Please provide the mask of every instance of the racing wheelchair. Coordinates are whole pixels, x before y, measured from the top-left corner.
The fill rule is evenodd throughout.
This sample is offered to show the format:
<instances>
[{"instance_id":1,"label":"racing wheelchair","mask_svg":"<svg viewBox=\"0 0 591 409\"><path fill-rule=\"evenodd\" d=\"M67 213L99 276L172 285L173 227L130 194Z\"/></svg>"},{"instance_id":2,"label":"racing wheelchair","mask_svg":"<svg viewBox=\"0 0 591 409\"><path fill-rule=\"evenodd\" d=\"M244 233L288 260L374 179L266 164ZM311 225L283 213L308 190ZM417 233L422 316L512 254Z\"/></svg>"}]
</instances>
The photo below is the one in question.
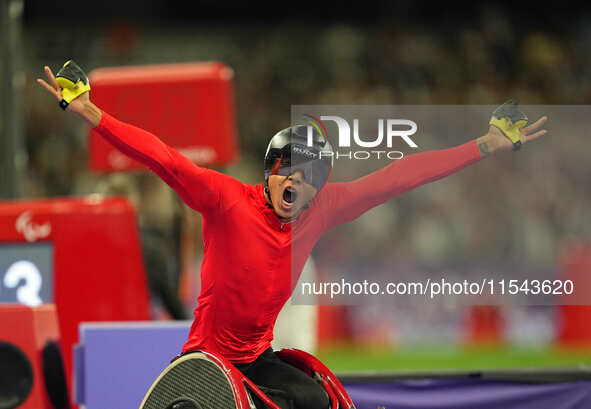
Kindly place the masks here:
<instances>
[{"instance_id":1,"label":"racing wheelchair","mask_svg":"<svg viewBox=\"0 0 591 409\"><path fill-rule=\"evenodd\" d=\"M182 355L173 360L152 385L143 399L140 409L265 409L254 406L252 396L256 395L269 409L281 409L258 387L228 361L219 355L203 351L198 351ZM314 356L298 349L283 349L275 353L281 360L301 370L319 382L329 396L330 409L355 409L354 405L340 382L332 372Z\"/></svg>"}]
</instances>

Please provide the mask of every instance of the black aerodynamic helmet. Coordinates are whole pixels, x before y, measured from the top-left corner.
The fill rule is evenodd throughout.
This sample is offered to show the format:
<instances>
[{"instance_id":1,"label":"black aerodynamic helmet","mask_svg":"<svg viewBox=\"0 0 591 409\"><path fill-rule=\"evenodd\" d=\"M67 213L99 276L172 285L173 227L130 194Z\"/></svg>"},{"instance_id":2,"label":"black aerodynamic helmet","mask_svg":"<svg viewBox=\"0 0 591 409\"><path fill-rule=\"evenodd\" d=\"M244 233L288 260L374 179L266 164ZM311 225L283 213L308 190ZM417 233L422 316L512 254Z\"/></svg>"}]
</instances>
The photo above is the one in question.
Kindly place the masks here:
<instances>
[{"instance_id":1,"label":"black aerodynamic helmet","mask_svg":"<svg viewBox=\"0 0 591 409\"><path fill-rule=\"evenodd\" d=\"M286 176L298 170L302 170L306 182L314 186L317 190L321 190L328 178L333 166L334 153L330 142L316 128L311 126L297 125L280 131L272 138L267 148L264 161L265 183L265 188L268 188L268 177L274 174ZM310 138L311 146L307 143Z\"/></svg>"}]
</instances>

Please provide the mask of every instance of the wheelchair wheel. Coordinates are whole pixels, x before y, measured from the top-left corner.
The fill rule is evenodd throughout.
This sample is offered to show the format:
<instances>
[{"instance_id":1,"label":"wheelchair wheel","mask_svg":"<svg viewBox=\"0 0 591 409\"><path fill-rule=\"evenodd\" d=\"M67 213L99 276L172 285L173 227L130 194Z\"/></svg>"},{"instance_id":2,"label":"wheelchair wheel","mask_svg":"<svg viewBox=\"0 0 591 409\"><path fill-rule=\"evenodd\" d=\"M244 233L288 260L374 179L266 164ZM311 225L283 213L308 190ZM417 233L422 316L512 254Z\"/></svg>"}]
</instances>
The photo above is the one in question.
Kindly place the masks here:
<instances>
[{"instance_id":1,"label":"wheelchair wheel","mask_svg":"<svg viewBox=\"0 0 591 409\"><path fill-rule=\"evenodd\" d=\"M202 353L194 352L180 357L172 362L160 375L152 385L143 399L140 409L233 409L237 408L236 398L229 379L225 372L214 362Z\"/></svg>"}]
</instances>

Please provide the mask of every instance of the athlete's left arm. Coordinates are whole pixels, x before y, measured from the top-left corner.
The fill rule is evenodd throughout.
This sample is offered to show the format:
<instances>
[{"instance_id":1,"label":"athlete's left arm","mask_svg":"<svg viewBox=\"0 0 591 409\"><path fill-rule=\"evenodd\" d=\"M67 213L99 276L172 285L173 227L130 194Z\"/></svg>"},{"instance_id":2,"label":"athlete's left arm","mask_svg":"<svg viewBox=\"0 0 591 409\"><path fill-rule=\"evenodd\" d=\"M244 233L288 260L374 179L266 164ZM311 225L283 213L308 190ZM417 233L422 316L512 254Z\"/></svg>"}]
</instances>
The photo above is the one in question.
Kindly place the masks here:
<instances>
[{"instance_id":1,"label":"athlete's left arm","mask_svg":"<svg viewBox=\"0 0 591 409\"><path fill-rule=\"evenodd\" d=\"M322 222L327 229L353 220L372 208L421 185L441 179L498 152L514 149L514 143L496 126L491 125L487 133L483 136L456 147L419 153L406 156L379 170L351 182L327 184L314 200L317 214L323 218ZM534 123L520 130L520 144L528 143L546 133L541 127L546 121L548 117L543 117Z\"/></svg>"}]
</instances>

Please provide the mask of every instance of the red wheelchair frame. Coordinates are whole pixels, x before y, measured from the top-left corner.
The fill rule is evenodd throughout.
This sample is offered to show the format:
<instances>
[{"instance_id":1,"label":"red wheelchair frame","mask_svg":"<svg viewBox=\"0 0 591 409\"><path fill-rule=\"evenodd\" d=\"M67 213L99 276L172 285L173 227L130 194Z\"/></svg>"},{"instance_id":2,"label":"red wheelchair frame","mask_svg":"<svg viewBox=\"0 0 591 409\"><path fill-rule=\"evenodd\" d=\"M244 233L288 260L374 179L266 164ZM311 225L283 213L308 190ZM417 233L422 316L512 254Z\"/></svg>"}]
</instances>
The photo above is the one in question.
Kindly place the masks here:
<instances>
[{"instance_id":1,"label":"red wheelchair frame","mask_svg":"<svg viewBox=\"0 0 591 409\"><path fill-rule=\"evenodd\" d=\"M303 351L296 349L283 349L275 353L281 360L301 370L313 378L318 379L330 398L330 409L355 409L355 406L340 382L332 372L320 361L312 355ZM270 409L282 409L273 402L251 381L227 360L213 353L202 351L203 354L219 365L228 376L237 402L237 409L251 409L247 390L259 397Z\"/></svg>"}]
</instances>

